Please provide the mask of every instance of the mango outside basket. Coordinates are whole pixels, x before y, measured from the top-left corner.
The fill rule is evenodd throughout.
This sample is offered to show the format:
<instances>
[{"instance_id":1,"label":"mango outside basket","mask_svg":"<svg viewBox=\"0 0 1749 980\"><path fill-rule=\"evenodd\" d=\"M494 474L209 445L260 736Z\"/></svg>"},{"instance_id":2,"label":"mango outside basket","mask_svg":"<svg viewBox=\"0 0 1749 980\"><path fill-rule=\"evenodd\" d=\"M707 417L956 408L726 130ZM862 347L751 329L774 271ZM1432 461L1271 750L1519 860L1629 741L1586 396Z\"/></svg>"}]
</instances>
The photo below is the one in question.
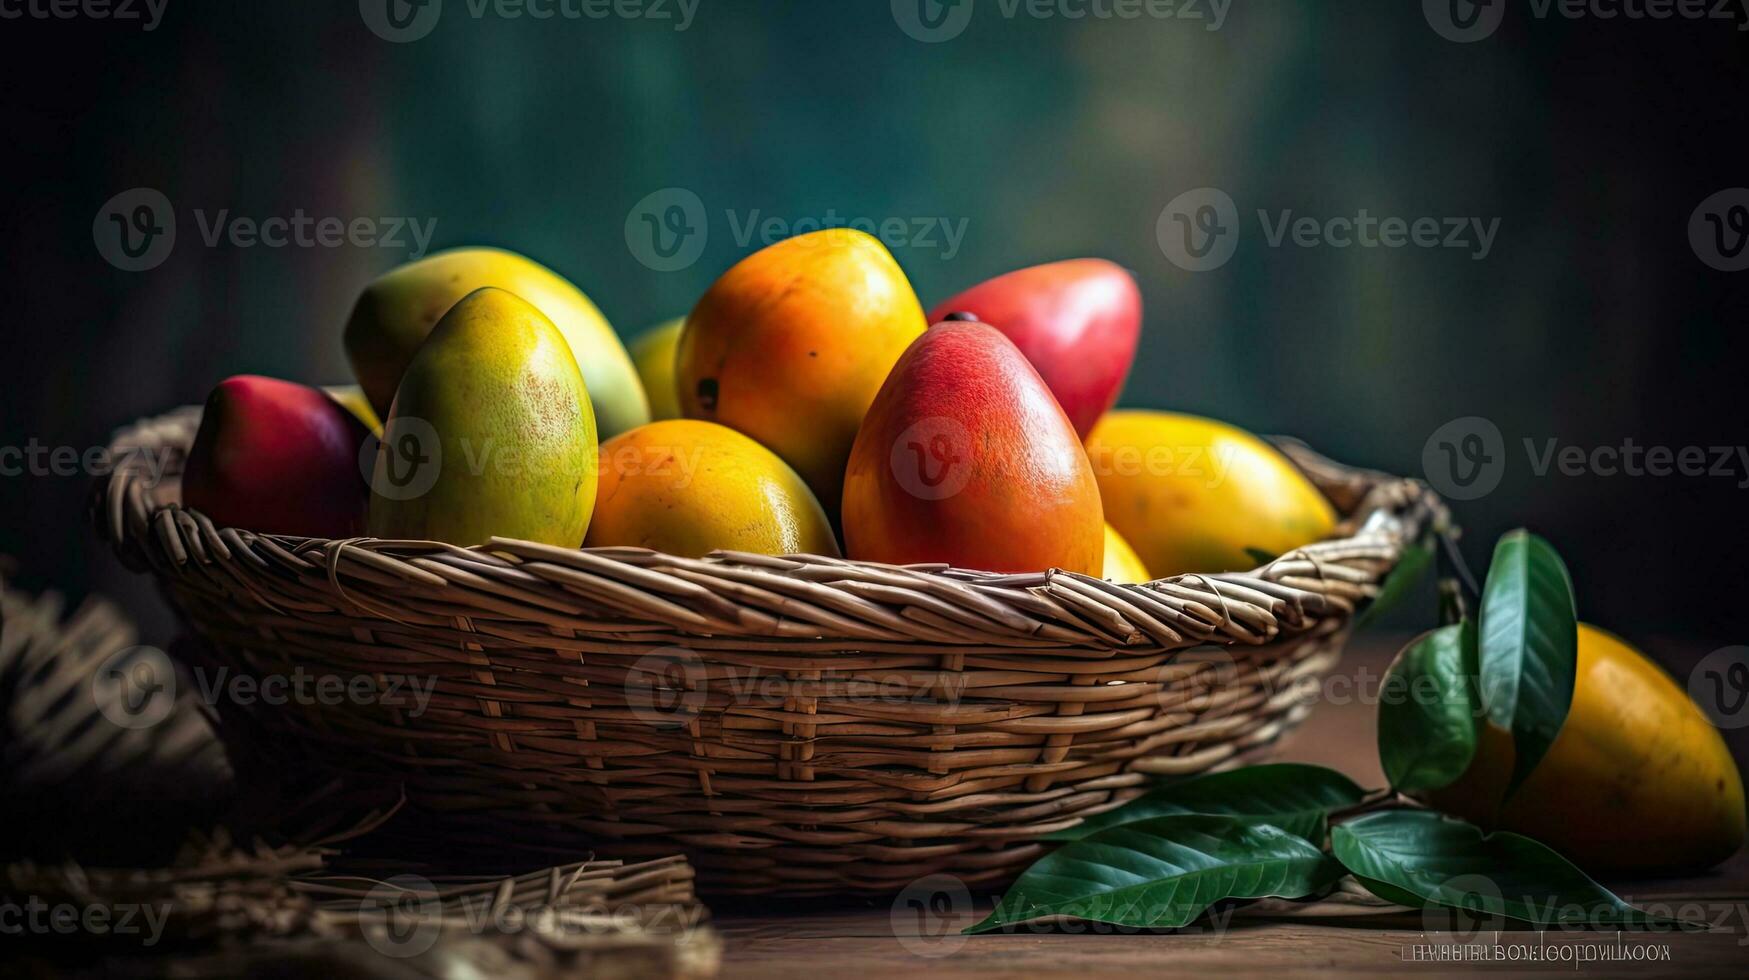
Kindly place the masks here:
<instances>
[{"instance_id":1,"label":"mango outside basket","mask_svg":"<svg viewBox=\"0 0 1749 980\"><path fill-rule=\"evenodd\" d=\"M455 845L522 841L631 859L685 850L710 893L894 894L926 874L949 873L972 885L1000 884L1042 853L1038 837L1133 798L1150 775L1183 775L1234 764L1302 718L1356 617L1410 545L1448 518L1424 484L1339 466L1291 442L1281 446L1345 515L1335 537L1277 558L1254 572L1182 576L1130 587L1059 571L1002 576L934 566L896 567L809 556L777 557L727 553L692 560L631 548L575 550L504 539L470 550L432 542L297 539L220 527L180 504L176 477L200 416L191 407L124 429L113 446L119 464L95 496L96 524L128 566L154 574L184 621L238 673L437 678L427 711L415 715L407 698L255 707L254 721L324 755L360 782L399 781L411 805L446 815Z\"/></svg>"}]
</instances>

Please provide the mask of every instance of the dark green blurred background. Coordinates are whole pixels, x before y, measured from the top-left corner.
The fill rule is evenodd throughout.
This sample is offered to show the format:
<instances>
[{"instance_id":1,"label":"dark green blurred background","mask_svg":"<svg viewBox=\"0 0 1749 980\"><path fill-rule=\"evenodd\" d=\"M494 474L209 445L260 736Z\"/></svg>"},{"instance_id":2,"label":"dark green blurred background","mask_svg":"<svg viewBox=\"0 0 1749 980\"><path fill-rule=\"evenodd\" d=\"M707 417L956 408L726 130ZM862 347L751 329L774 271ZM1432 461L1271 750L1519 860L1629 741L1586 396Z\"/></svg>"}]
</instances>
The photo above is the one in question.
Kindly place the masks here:
<instances>
[{"instance_id":1,"label":"dark green blurred background","mask_svg":"<svg viewBox=\"0 0 1749 980\"><path fill-rule=\"evenodd\" d=\"M701 1L685 31L673 20L474 17L455 0L425 38L392 44L369 30L356 0L169 2L159 26L24 18L0 22L9 131L2 445L102 445L113 426L201 398L218 379L245 371L327 383L347 379L339 332L356 292L370 277L408 258L408 248L207 247L193 214L436 219L435 246L488 242L527 252L577 281L626 336L685 310L719 272L764 241L735 235L752 217L944 219L965 229L957 253L937 234L893 247L926 304L1008 268L1078 255L1108 256L1135 270L1148 304L1141 352L1123 403L1213 414L1259 431L1291 433L1342 459L1418 476L1429 436L1452 418L1484 415L1503 432L1510 464L1494 493L1456 506L1478 564L1499 532L1524 523L1551 537L1573 565L1583 617L1639 637L1674 636L1707 648L1743 642L1745 464L1728 477L1536 476L1521 444L1735 446L1748 441L1742 373L1749 275L1709 269L1688 243L1690 214L1715 191L1745 185L1746 37L1734 22L1536 18L1529 0L1511 0L1494 36L1464 45L1442 38L1417 3L1233 0L1218 31L1204 20L1004 17L1003 0L976 0L962 34L936 44L909 37L887 0ZM155 608L148 587L99 549L83 518L86 477L0 476L0 551L21 558L24 584L120 594L140 613ZM1499 218L1492 250L1267 247L1255 211L1350 217L1363 208L1375 216ZM1187 273L1167 260L1155 236L1161 209L1182 191L1219 187L1236 200L1243 228L1235 257L1215 272ZM107 265L93 242L93 219L111 196L137 186L162 190L178 213L178 244L162 266L134 274ZM703 255L678 272L650 268L628 244L627 220L642 199L668 187L696 193L708 219Z\"/></svg>"}]
</instances>

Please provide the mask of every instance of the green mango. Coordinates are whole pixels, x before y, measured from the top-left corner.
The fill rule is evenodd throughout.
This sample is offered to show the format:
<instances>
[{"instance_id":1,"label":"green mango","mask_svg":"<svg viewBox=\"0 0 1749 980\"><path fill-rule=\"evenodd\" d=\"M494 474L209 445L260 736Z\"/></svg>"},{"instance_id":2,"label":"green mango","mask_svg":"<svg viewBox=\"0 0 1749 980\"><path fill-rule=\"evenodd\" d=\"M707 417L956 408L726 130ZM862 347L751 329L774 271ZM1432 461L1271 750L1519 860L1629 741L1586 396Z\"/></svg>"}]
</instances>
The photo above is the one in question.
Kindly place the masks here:
<instances>
[{"instance_id":1,"label":"green mango","mask_svg":"<svg viewBox=\"0 0 1749 980\"><path fill-rule=\"evenodd\" d=\"M588 389L570 348L553 322L532 304L505 290L487 287L470 293L445 313L409 365L394 396L374 462L367 529L373 537L441 541L464 546L478 545L497 535L574 548L582 543L593 511L598 483L597 429Z\"/></svg>"},{"instance_id":2,"label":"green mango","mask_svg":"<svg viewBox=\"0 0 1749 980\"><path fill-rule=\"evenodd\" d=\"M562 276L524 256L497 248L469 247L443 251L393 269L370 283L356 302L344 333L344 344L353 371L379 417L385 417L402 376L437 321L463 297L483 287L498 287L520 296L549 317L567 341L589 389L603 440L650 421L650 408L635 365L611 325L586 295Z\"/></svg>"}]
</instances>

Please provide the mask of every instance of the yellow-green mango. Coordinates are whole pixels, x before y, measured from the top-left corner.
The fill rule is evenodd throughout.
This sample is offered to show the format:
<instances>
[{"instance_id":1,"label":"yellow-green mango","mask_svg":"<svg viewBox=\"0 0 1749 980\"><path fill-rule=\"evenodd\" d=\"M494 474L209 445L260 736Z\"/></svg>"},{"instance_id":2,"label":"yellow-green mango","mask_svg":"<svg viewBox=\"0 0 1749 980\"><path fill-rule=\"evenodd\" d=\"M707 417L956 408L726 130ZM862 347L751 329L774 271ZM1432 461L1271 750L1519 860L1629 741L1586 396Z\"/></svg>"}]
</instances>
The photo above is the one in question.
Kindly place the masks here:
<instances>
[{"instance_id":1,"label":"yellow-green mango","mask_svg":"<svg viewBox=\"0 0 1749 980\"><path fill-rule=\"evenodd\" d=\"M682 329L685 323L685 317L679 317L645 331L631 342L630 351L649 401L652 419L657 421L681 418L675 371L676 350Z\"/></svg>"},{"instance_id":2,"label":"yellow-green mango","mask_svg":"<svg viewBox=\"0 0 1749 980\"><path fill-rule=\"evenodd\" d=\"M439 252L389 271L368 285L355 305L344 333L345 348L355 374L379 417L386 417L399 380L435 324L459 299L483 287L496 287L513 293L540 309L564 336L589 389L602 439L650 421L649 405L631 358L606 318L574 284L541 264L514 252L488 247L466 247Z\"/></svg>"},{"instance_id":3,"label":"yellow-green mango","mask_svg":"<svg viewBox=\"0 0 1749 980\"><path fill-rule=\"evenodd\" d=\"M408 367L395 394L375 460L367 527L373 537L443 541L467 547L497 535L568 547L580 546L588 527L598 488L597 428L584 378L561 332L539 309L508 291L488 287L468 294L441 318Z\"/></svg>"}]
</instances>

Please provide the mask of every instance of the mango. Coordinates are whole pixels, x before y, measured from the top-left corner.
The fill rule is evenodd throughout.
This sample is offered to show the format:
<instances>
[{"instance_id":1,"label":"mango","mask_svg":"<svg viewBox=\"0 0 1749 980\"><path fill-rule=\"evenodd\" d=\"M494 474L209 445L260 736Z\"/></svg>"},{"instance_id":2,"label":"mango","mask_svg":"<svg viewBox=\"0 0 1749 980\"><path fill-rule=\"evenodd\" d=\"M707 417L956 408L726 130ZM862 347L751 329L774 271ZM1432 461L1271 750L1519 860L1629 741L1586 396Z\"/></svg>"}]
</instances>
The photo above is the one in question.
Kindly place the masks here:
<instances>
[{"instance_id":1,"label":"mango","mask_svg":"<svg viewBox=\"0 0 1749 980\"><path fill-rule=\"evenodd\" d=\"M1105 526L1097 483L1079 438L1041 378L1015 345L994 328L973 321L937 323L905 351L874 399L855 441L845 475L842 518L850 558L897 564L944 562L963 568L1003 572L1034 572L1057 568L1098 576L1103 570Z\"/></svg>"},{"instance_id":2,"label":"mango","mask_svg":"<svg viewBox=\"0 0 1749 980\"><path fill-rule=\"evenodd\" d=\"M358 461L369 432L361 421L325 392L301 384L259 376L237 376L223 381L210 393L184 467L181 486L182 502L222 527L235 527L265 533L321 538L350 538L363 532L368 489Z\"/></svg>"},{"instance_id":3,"label":"mango","mask_svg":"<svg viewBox=\"0 0 1749 980\"><path fill-rule=\"evenodd\" d=\"M1132 547L1107 523L1104 530L1104 563L1102 577L1117 584L1141 584L1152 581L1148 571Z\"/></svg>"},{"instance_id":4,"label":"mango","mask_svg":"<svg viewBox=\"0 0 1749 980\"><path fill-rule=\"evenodd\" d=\"M649 402L652 419L659 421L681 417L676 381L675 362L679 337L686 318L679 317L650 329L635 338L630 346L631 355Z\"/></svg>"},{"instance_id":5,"label":"mango","mask_svg":"<svg viewBox=\"0 0 1749 980\"><path fill-rule=\"evenodd\" d=\"M729 425L772 449L803 476L820 500L830 506L840 499L846 462L864 416L899 355L927 327L920 303L896 261L877 239L850 228L831 228L777 242L738 262L715 282L689 314L679 342L676 367L681 408L685 416Z\"/></svg>"},{"instance_id":6,"label":"mango","mask_svg":"<svg viewBox=\"0 0 1749 980\"><path fill-rule=\"evenodd\" d=\"M323 390L352 414L374 434L380 435L382 422L359 385L339 385L337 386L325 386Z\"/></svg>"},{"instance_id":7,"label":"mango","mask_svg":"<svg viewBox=\"0 0 1749 980\"><path fill-rule=\"evenodd\" d=\"M1484 724L1476 755L1460 780L1427 796L1429 804L1486 828L1514 831L1540 840L1592 873L1665 872L1713 867L1738 851L1745 837L1745 797L1741 775L1722 736L1682 687L1640 651L1601 628L1580 623L1575 690L1567 718L1550 749L1514 795L1500 806L1515 760L1510 732Z\"/></svg>"},{"instance_id":8,"label":"mango","mask_svg":"<svg viewBox=\"0 0 1749 980\"><path fill-rule=\"evenodd\" d=\"M649 421L649 406L632 360L609 323L585 294L562 276L524 256L497 248L471 247L443 251L393 269L370 283L359 297L345 329L344 344L352 368L378 416L385 419L401 377L438 320L460 299L488 285L512 292L543 312L563 335L586 382L601 435L608 437Z\"/></svg>"},{"instance_id":9,"label":"mango","mask_svg":"<svg viewBox=\"0 0 1749 980\"><path fill-rule=\"evenodd\" d=\"M972 315L1004 332L1035 366L1083 440L1097 422L1115 404L1134 361L1142 323L1142 296L1133 276L1124 268L1104 259L1078 258L1019 269L983 282L937 305L929 314L932 323L956 313Z\"/></svg>"},{"instance_id":10,"label":"mango","mask_svg":"<svg viewBox=\"0 0 1749 980\"><path fill-rule=\"evenodd\" d=\"M403 375L385 425L372 476L368 528L371 535L384 538L433 540L471 547L497 535L568 547L582 544L597 493L597 437L595 420L585 382L563 334L539 309L508 291L487 287L469 294L443 315Z\"/></svg>"},{"instance_id":11,"label":"mango","mask_svg":"<svg viewBox=\"0 0 1749 980\"><path fill-rule=\"evenodd\" d=\"M771 451L741 433L713 422L680 419L654 422L615 437L601 445L600 482L594 514L585 541L585 546L637 546L686 557L701 557L717 549L776 555L811 554L838 557L839 551L827 515L799 475Z\"/></svg>"},{"instance_id":12,"label":"mango","mask_svg":"<svg viewBox=\"0 0 1749 980\"><path fill-rule=\"evenodd\" d=\"M1098 479L1108 521L1134 548L1152 577L1161 578L1187 573L1249 570L1260 563L1255 550L1276 556L1329 536L1338 520L1333 506L1285 456L1258 437L1225 423L1189 415L1155 411L1121 410L1108 413L1094 428L1086 448Z\"/></svg>"}]
</instances>

